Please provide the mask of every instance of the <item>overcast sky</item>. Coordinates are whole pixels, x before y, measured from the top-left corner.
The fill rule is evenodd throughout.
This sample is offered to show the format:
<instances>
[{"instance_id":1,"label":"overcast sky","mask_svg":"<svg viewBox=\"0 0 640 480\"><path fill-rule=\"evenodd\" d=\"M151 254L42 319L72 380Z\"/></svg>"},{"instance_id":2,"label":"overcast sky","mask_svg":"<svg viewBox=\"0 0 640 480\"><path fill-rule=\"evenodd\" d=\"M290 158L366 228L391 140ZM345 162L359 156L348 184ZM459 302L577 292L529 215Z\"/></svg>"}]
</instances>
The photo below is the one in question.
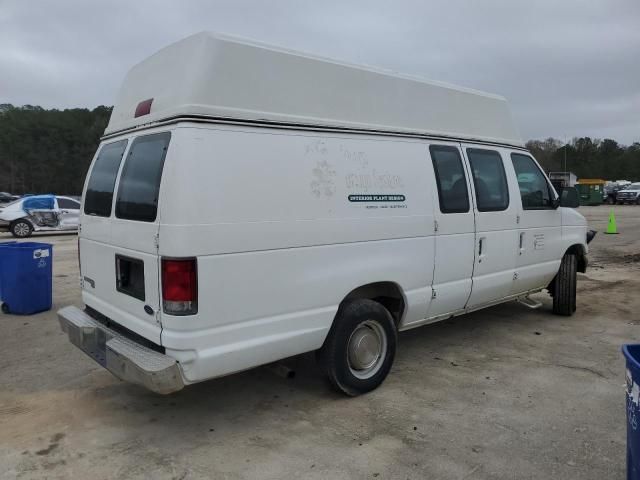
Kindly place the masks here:
<instances>
[{"instance_id":1,"label":"overcast sky","mask_svg":"<svg viewBox=\"0 0 640 480\"><path fill-rule=\"evenodd\" d=\"M141 0L118 1L66 0L0 0L0 103L40 105L47 108L86 107L113 103L123 76L130 67L169 43L205 29L241 36L354 63L360 63L506 95L523 138L588 136L614 139L626 144L640 140L640 0L424 0L367 1L293 0L188 0L177 1Z\"/></svg>"}]
</instances>

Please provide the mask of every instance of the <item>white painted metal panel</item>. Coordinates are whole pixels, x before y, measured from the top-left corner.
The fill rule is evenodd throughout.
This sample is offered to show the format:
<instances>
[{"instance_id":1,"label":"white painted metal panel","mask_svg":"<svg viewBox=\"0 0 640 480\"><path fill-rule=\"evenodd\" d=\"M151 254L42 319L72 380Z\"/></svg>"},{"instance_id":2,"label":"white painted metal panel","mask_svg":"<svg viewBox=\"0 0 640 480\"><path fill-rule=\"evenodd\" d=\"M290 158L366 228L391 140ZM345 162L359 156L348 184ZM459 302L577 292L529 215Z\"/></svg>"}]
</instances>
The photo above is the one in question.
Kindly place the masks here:
<instances>
[{"instance_id":1,"label":"white painted metal panel","mask_svg":"<svg viewBox=\"0 0 640 480\"><path fill-rule=\"evenodd\" d=\"M161 197L160 255L171 257L197 256L199 300L197 315L182 318L162 314L162 342L168 353L179 359L188 381L220 375L320 347L330 327L340 302L350 291L362 285L377 282L393 282L402 289L407 307L404 322L425 318L430 298L434 256L432 186L427 147L422 141L330 135L234 127L180 126L173 131L171 150L181 154L167 156ZM377 197L378 201L353 201L353 197ZM398 201L379 201L385 195Z\"/></svg>"},{"instance_id":2,"label":"white painted metal panel","mask_svg":"<svg viewBox=\"0 0 640 480\"><path fill-rule=\"evenodd\" d=\"M109 217L84 214L84 203L81 207L80 253L83 302L123 326L159 344L161 327L159 321L160 300L159 281L159 260L156 242L159 226L160 210L155 221L138 221L116 218L115 207L120 180L118 175L113 194L111 213ZM116 255L142 261L144 265L144 301L116 289ZM157 133L158 128L127 135L128 145L119 167L121 173L128 159L133 140L137 137ZM145 305L152 309L151 313L145 312ZM170 144L167 157L171 156L172 148ZM91 168L86 178L92 174Z\"/></svg>"},{"instance_id":3,"label":"white painted metal panel","mask_svg":"<svg viewBox=\"0 0 640 480\"><path fill-rule=\"evenodd\" d=\"M469 197L469 211L462 213L441 213L437 189L434 177L432 186L435 217L438 227L435 238L435 264L433 286L436 295L431 302L427 316L431 318L463 309L468 301L472 287L472 276L474 264L475 224L473 204L471 198L471 191L470 179L464 164L463 156L458 143L448 142L434 142L433 145L446 145L456 148L459 154ZM432 167L432 161L430 156L427 161Z\"/></svg>"},{"instance_id":4,"label":"white painted metal panel","mask_svg":"<svg viewBox=\"0 0 640 480\"><path fill-rule=\"evenodd\" d=\"M265 121L347 128L367 129L447 136L523 145L513 121L506 101L503 97L368 67L352 65L241 39L203 32L170 45L132 68L128 73L118 95L110 121L105 134L176 116L197 115L255 121ZM153 98L150 114L134 118L137 103Z\"/></svg>"},{"instance_id":5,"label":"white painted metal panel","mask_svg":"<svg viewBox=\"0 0 640 480\"><path fill-rule=\"evenodd\" d=\"M546 287L556 274L560 266L560 262L564 252L561 233L561 210L552 208L539 210L524 210L520 194L518 197L513 199L518 205L519 218L518 229L518 242L515 249L516 264L515 268L516 278L513 283L512 294L528 291L540 287ZM505 152L508 177L514 188L518 188L519 193L517 177L511 158L512 153L523 155L523 151L511 152Z\"/></svg>"},{"instance_id":6,"label":"white painted metal panel","mask_svg":"<svg viewBox=\"0 0 640 480\"><path fill-rule=\"evenodd\" d=\"M506 168L507 151L500 148L462 144L470 173L472 168L468 158L467 148L495 151L500 155L505 172L509 197L509 204L505 210L497 211L476 211L476 250L472 292L466 308L472 308L504 298L511 294L515 268L516 256L514 250L518 240L517 221L519 206L519 191L516 185L509 181L510 170ZM473 194L473 200L477 208L477 199L476 186L472 180ZM482 242L482 251L479 250Z\"/></svg>"}]
</instances>

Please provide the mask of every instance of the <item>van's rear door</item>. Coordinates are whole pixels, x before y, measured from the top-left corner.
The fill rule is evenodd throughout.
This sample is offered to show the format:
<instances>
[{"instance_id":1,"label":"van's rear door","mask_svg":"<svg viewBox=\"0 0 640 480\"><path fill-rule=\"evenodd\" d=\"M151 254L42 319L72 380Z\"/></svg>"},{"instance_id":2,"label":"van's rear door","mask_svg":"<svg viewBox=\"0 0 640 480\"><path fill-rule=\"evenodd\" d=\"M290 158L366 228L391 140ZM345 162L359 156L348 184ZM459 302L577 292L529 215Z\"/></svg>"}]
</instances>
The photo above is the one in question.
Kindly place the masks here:
<instances>
[{"instance_id":1,"label":"van's rear door","mask_svg":"<svg viewBox=\"0 0 640 480\"><path fill-rule=\"evenodd\" d=\"M159 310L160 306L159 278L158 237L159 226L158 205L163 167L172 133L164 132L134 136L103 144L88 175L83 198L79 246L84 303L122 326L154 342L159 344L161 330Z\"/></svg>"}]
</instances>

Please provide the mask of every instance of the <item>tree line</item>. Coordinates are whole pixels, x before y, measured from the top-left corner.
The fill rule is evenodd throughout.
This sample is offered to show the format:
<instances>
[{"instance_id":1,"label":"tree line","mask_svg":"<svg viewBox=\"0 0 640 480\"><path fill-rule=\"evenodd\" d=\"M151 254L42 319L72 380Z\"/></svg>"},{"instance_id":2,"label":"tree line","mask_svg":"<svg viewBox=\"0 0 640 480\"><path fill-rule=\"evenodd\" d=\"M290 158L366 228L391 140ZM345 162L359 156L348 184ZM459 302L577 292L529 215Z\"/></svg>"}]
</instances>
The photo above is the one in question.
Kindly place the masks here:
<instances>
[{"instance_id":1,"label":"tree line","mask_svg":"<svg viewBox=\"0 0 640 480\"><path fill-rule=\"evenodd\" d=\"M567 145L558 139L550 138L543 140L530 140L526 145L541 165L547 172L554 171L564 171L566 166L566 170L574 172L580 178L598 178L608 180L621 180L640 181L640 142L635 142L629 146L622 145L611 139L594 139L587 137L573 138Z\"/></svg>"},{"instance_id":2,"label":"tree line","mask_svg":"<svg viewBox=\"0 0 640 480\"><path fill-rule=\"evenodd\" d=\"M7 104L0 104L0 190L15 194L36 193L49 193L77 195L81 192L85 176L100 139L106 127L112 108L104 106L97 107L92 110L84 109L49 110L36 106L27 105L18 107Z\"/></svg>"},{"instance_id":3,"label":"tree line","mask_svg":"<svg viewBox=\"0 0 640 480\"><path fill-rule=\"evenodd\" d=\"M85 175L109 119L113 107L99 106L93 109L44 109L39 106L0 104L0 191L7 191L14 194L37 193L51 193L77 195L81 193ZM528 141L526 145L546 171L564 171L565 165L580 178L591 178L640 180L640 143L636 142L629 146L622 145L611 139L600 140L582 136L566 144L554 138Z\"/></svg>"}]
</instances>

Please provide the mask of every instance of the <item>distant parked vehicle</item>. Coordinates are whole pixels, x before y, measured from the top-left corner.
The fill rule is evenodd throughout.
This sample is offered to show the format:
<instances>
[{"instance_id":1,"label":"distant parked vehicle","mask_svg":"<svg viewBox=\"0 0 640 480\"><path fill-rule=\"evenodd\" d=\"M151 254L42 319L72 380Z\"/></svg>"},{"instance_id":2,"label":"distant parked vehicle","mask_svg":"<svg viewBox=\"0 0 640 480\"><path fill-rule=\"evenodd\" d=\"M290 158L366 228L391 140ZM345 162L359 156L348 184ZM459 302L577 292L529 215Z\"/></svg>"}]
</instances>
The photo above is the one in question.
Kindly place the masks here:
<instances>
[{"instance_id":1,"label":"distant parked vehicle","mask_svg":"<svg viewBox=\"0 0 640 480\"><path fill-rule=\"evenodd\" d=\"M21 198L0 208L0 228L8 229L14 237L21 238L29 237L35 231L68 231L77 230L79 220L80 202L72 198L68 197L49 195L35 195Z\"/></svg>"},{"instance_id":2,"label":"distant parked vehicle","mask_svg":"<svg viewBox=\"0 0 640 480\"><path fill-rule=\"evenodd\" d=\"M617 193L624 188L623 187L615 184L606 185L603 190L603 203L611 205L616 204Z\"/></svg>"},{"instance_id":3,"label":"distant parked vehicle","mask_svg":"<svg viewBox=\"0 0 640 480\"><path fill-rule=\"evenodd\" d=\"M616 201L617 204L630 204L632 203L640 205L640 182L636 182L629 185L623 189L617 192Z\"/></svg>"},{"instance_id":4,"label":"distant parked vehicle","mask_svg":"<svg viewBox=\"0 0 640 480\"><path fill-rule=\"evenodd\" d=\"M19 198L20 197L11 194L7 192L0 192L0 204L4 204L12 202Z\"/></svg>"}]
</instances>

